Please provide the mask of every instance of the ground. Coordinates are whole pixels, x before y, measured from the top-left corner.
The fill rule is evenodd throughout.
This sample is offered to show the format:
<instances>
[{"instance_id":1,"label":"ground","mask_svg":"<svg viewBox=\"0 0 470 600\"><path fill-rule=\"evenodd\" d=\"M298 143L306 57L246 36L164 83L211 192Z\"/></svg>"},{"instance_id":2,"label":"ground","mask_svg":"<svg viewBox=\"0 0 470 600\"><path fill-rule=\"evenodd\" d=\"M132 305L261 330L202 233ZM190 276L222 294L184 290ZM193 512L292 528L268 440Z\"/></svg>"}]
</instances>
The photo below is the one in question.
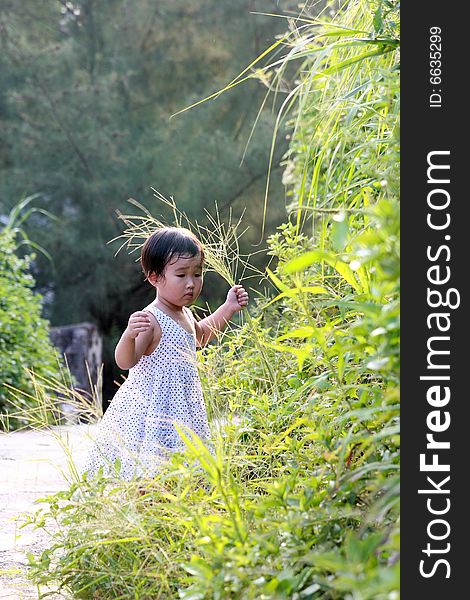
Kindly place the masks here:
<instances>
[{"instance_id":1,"label":"ground","mask_svg":"<svg viewBox=\"0 0 470 600\"><path fill-rule=\"evenodd\" d=\"M34 532L31 527L19 529L21 515L36 509L35 499L68 487L67 478L67 455L60 440L68 447L75 465L79 467L85 457L91 438L92 426L81 424L53 428L52 433L47 431L21 431L0 435L0 599L21 600L38 600L38 592L26 577L27 561L25 553L29 551L36 553L46 544L47 540L42 532ZM54 595L47 598L66 598L65 595Z\"/></svg>"}]
</instances>

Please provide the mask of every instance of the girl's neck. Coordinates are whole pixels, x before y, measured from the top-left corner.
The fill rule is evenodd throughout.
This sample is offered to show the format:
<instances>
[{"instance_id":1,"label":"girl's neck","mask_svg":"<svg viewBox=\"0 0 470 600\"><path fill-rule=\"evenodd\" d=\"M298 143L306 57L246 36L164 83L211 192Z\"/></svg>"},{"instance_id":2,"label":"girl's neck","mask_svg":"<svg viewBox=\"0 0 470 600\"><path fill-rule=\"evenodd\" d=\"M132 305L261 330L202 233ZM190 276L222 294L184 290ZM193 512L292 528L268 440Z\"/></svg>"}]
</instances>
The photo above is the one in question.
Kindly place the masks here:
<instances>
[{"instance_id":1,"label":"girl's neck","mask_svg":"<svg viewBox=\"0 0 470 600\"><path fill-rule=\"evenodd\" d=\"M157 308L159 308L165 312L175 313L173 314L183 313L183 307L175 305L169 302L157 294L154 304Z\"/></svg>"}]
</instances>

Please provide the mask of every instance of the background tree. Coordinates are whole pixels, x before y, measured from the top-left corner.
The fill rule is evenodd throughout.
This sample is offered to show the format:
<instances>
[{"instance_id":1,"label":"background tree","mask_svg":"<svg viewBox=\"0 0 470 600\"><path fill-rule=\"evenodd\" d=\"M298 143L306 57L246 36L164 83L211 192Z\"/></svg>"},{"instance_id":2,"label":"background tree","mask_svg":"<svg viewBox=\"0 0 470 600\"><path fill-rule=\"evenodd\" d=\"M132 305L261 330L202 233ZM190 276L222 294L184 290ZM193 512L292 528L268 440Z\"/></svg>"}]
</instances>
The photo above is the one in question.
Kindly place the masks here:
<instances>
[{"instance_id":1,"label":"background tree","mask_svg":"<svg viewBox=\"0 0 470 600\"><path fill-rule=\"evenodd\" d=\"M263 112L257 126L257 136L243 153L265 91L257 82L233 90L222 102L215 100L171 119L172 114L224 86L285 28L285 20L251 14L255 12L279 12L296 3L261 0L190 0L166 0L156 3L150 0L77 0L73 2L0 0L0 213L8 209L10 199L40 191L42 205L58 217L58 222L46 221L38 215L28 223L28 235L46 247L53 258L52 264L38 256L33 265L37 286L46 299L46 315L55 326L88 320L96 322L105 338L105 364L112 366L112 348L130 313L149 301L151 293L134 261L123 253L113 256L117 247L106 243L122 231L115 210L129 212L128 197L137 199L158 216L166 217L163 208L153 197L151 186L176 199L179 207L202 222L205 208L212 210L217 201L223 219L231 208L237 216L246 207L245 223L252 226L242 240L242 251L252 251L252 242L258 243L270 142L275 115L268 109ZM277 168L272 176L268 231L284 219L284 193ZM219 286L207 285L200 304L220 301ZM286 146L282 139L276 150L276 166ZM109 386L117 374L105 369L105 380Z\"/></svg>"}]
</instances>

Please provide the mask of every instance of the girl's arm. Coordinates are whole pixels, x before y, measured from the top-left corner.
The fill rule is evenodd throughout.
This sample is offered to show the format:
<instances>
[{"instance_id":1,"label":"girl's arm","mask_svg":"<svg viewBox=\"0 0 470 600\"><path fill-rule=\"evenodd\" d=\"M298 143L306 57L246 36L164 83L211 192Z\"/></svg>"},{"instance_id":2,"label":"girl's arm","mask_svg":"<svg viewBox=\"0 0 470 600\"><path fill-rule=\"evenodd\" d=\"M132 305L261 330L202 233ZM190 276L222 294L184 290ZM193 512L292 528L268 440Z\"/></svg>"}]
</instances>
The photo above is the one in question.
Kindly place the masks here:
<instances>
[{"instance_id":1,"label":"girl's arm","mask_svg":"<svg viewBox=\"0 0 470 600\"><path fill-rule=\"evenodd\" d=\"M157 333L156 328L151 320L148 312L143 311L139 311L131 314L127 327L123 333L115 349L115 359L117 364L120 369L127 370L135 366L152 342L155 342L155 337Z\"/></svg>"},{"instance_id":2,"label":"girl's arm","mask_svg":"<svg viewBox=\"0 0 470 600\"><path fill-rule=\"evenodd\" d=\"M195 324L196 330L196 338L198 346L201 347L205 345L215 337L219 333L223 331L234 314L242 310L248 303L248 294L241 285L235 285L228 292L226 301L213 313Z\"/></svg>"}]
</instances>

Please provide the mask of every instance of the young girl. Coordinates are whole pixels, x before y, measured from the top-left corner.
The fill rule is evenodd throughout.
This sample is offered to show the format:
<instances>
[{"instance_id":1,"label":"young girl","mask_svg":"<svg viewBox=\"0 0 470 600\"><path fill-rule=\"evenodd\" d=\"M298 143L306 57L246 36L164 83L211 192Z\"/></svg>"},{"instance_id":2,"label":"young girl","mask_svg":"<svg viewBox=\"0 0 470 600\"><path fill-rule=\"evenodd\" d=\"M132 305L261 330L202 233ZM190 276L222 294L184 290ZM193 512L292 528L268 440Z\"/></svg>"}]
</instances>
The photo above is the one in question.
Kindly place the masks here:
<instances>
[{"instance_id":1,"label":"young girl","mask_svg":"<svg viewBox=\"0 0 470 600\"><path fill-rule=\"evenodd\" d=\"M173 451L184 449L184 445L175 427L175 423L184 425L203 439L209 438L209 427L196 364L196 346L202 347L226 327L231 317L248 304L248 294L241 285L235 285L228 292L226 300L212 315L198 322L187 307L197 299L202 290L203 280L204 249L199 240L186 228L166 227L157 230L146 240L141 253L141 265L147 280L156 290L156 299L142 310L131 314L127 326L115 349L115 361L121 369L129 370L128 376L115 395L99 426L96 440L90 451L83 471L92 477L101 466L105 474L114 473L125 479L131 479L135 476L152 476Z\"/></svg>"}]
</instances>

